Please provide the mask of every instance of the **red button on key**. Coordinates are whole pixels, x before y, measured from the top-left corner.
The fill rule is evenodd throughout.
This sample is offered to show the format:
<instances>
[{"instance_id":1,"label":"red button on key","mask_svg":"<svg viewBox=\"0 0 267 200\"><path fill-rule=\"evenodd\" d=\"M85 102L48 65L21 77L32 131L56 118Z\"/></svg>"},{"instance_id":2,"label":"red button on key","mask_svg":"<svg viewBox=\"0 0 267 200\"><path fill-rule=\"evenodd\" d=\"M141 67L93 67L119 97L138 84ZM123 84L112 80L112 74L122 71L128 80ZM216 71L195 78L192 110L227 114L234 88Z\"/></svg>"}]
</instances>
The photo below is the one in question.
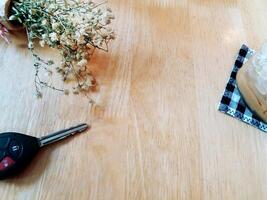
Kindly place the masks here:
<instances>
[{"instance_id":1,"label":"red button on key","mask_svg":"<svg viewBox=\"0 0 267 200\"><path fill-rule=\"evenodd\" d=\"M15 162L9 157L5 157L0 163L0 170L2 170L14 164Z\"/></svg>"}]
</instances>

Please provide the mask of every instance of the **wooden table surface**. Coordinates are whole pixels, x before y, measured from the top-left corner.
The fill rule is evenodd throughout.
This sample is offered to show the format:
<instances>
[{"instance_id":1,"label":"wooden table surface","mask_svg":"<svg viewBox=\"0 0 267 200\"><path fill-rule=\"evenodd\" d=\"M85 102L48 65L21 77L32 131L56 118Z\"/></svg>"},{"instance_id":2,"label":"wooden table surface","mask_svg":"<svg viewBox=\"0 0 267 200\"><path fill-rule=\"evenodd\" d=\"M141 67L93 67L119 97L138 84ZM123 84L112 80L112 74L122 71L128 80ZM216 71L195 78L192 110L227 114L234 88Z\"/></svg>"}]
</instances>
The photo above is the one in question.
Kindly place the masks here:
<instances>
[{"instance_id":1,"label":"wooden table surface","mask_svg":"<svg viewBox=\"0 0 267 200\"><path fill-rule=\"evenodd\" d=\"M108 200L145 199L158 200L185 199L207 200L226 199L249 199L262 200L267 199L267 135L252 127L217 111L217 107L239 48L244 43L257 50L267 39L267 2L262 0L108 0L116 16L115 27L117 34L117 40L111 43L109 54L98 53L90 65L100 85L100 90L91 95L96 103L93 107L87 99L81 96L66 96L50 90L45 90L42 100L35 99L33 82L34 74L31 56L23 44L19 44L15 38L11 46L0 41L0 109L1 113L0 124L0 131L15 131L38 136L81 122L91 123L92 128L85 133L53 145L41 151L39 155L22 174L15 178L0 182L1 199L46 199L50 200L71 199L103 199ZM40 52L45 56L54 58L55 52L48 49Z\"/></svg>"}]
</instances>

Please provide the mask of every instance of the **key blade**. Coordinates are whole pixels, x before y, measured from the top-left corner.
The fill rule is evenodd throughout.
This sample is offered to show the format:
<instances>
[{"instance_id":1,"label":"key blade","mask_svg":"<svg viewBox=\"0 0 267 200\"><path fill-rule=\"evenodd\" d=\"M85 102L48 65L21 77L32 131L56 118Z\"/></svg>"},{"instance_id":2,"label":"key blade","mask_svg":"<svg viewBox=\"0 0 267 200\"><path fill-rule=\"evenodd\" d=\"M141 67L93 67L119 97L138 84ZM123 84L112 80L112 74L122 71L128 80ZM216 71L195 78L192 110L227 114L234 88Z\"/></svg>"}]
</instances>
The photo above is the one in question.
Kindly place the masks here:
<instances>
[{"instance_id":1,"label":"key blade","mask_svg":"<svg viewBox=\"0 0 267 200\"><path fill-rule=\"evenodd\" d=\"M53 133L43 137L39 138L40 147L42 147L44 146L52 143L63 139L69 136L73 135L77 133L80 133L88 129L90 127L85 123L83 123L76 126Z\"/></svg>"}]
</instances>

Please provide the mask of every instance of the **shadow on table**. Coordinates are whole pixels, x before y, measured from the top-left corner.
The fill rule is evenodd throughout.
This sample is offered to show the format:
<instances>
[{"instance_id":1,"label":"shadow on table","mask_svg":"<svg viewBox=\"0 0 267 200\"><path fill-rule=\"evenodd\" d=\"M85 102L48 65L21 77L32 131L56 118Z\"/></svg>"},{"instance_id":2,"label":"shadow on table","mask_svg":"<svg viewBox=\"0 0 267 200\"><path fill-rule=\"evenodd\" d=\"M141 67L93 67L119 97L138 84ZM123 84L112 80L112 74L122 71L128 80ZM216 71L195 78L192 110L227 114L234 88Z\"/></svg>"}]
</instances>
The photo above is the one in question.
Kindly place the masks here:
<instances>
[{"instance_id":1,"label":"shadow on table","mask_svg":"<svg viewBox=\"0 0 267 200\"><path fill-rule=\"evenodd\" d=\"M23 30L20 30L16 32L12 32L10 33L10 37L11 43L16 45L16 46L20 48L27 49L28 45L28 41L26 31L22 29Z\"/></svg>"}]
</instances>

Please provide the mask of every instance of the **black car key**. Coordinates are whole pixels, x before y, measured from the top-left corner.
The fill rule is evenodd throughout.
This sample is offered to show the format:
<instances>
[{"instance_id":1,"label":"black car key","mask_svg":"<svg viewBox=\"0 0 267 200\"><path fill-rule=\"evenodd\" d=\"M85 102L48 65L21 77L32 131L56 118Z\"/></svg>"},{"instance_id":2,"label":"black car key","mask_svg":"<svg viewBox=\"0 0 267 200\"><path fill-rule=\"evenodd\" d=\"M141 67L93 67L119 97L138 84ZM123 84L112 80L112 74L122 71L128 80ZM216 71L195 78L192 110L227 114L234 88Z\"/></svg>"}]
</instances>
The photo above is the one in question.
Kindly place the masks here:
<instances>
[{"instance_id":1,"label":"black car key","mask_svg":"<svg viewBox=\"0 0 267 200\"><path fill-rule=\"evenodd\" d=\"M19 133L12 132L8 132L0 134L0 180L16 174L29 164L29 163L38 152L40 148L51 143L61 140L76 133L80 133L84 131L88 128L87 124L83 123L73 127L53 133L43 137L39 138Z\"/></svg>"}]
</instances>

